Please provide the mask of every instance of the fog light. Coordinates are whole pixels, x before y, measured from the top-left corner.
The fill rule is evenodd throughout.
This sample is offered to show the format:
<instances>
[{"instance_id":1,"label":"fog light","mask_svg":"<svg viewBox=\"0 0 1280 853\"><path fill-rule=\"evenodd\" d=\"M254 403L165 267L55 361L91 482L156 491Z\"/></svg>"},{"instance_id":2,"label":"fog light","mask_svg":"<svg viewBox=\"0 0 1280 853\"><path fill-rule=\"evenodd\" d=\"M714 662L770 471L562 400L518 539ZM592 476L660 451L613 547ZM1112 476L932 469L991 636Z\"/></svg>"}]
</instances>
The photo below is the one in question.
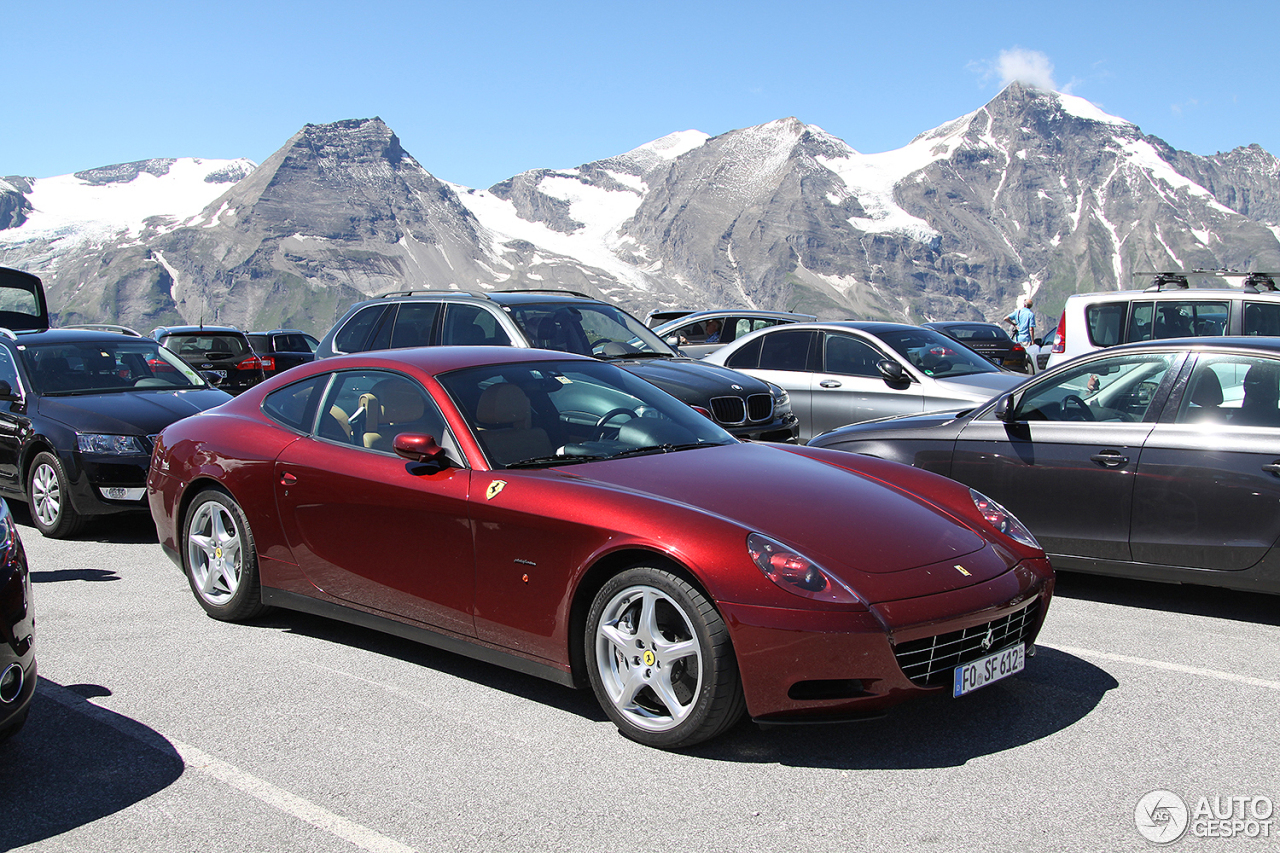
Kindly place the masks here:
<instances>
[{"instance_id":1,"label":"fog light","mask_svg":"<svg viewBox=\"0 0 1280 853\"><path fill-rule=\"evenodd\" d=\"M142 499L145 494L145 487L130 488L122 487L100 487L99 490L103 498L110 500L125 501L137 501Z\"/></svg>"}]
</instances>

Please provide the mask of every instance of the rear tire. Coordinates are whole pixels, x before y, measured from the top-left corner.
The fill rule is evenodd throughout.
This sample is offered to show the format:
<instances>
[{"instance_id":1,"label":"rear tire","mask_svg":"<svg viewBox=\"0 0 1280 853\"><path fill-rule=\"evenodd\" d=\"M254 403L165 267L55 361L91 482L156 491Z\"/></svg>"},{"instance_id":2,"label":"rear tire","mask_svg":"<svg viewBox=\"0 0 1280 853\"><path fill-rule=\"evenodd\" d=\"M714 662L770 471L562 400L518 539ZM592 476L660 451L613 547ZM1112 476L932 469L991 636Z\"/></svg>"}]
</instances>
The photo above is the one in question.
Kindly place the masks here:
<instances>
[{"instance_id":1,"label":"rear tire","mask_svg":"<svg viewBox=\"0 0 1280 853\"><path fill-rule=\"evenodd\" d=\"M626 737L650 746L673 750L688 747L721 734L740 720L746 708L740 677L726 625L713 605L698 589L668 570L642 566L628 569L608 580L595 597L588 616L584 640L590 684L602 708Z\"/></svg>"},{"instance_id":2,"label":"rear tire","mask_svg":"<svg viewBox=\"0 0 1280 853\"><path fill-rule=\"evenodd\" d=\"M221 490L209 489L198 494L187 511L183 529L183 564L191 587L199 604L213 618L225 621L244 621L255 617L267 609L262 602L257 560L253 535L243 512L235 500Z\"/></svg>"}]
</instances>

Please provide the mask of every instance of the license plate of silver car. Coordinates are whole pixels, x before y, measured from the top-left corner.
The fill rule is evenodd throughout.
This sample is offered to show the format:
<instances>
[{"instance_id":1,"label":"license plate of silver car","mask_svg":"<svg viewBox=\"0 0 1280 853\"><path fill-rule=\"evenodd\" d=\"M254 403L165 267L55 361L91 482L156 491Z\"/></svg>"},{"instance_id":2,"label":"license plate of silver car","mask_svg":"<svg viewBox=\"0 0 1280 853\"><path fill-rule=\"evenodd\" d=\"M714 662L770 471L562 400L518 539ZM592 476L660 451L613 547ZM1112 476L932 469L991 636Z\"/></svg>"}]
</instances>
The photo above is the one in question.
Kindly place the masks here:
<instances>
[{"instance_id":1,"label":"license plate of silver car","mask_svg":"<svg viewBox=\"0 0 1280 853\"><path fill-rule=\"evenodd\" d=\"M1018 644L956 668L954 672L953 687L953 697L959 697L1023 670L1025 665L1025 644Z\"/></svg>"}]
</instances>

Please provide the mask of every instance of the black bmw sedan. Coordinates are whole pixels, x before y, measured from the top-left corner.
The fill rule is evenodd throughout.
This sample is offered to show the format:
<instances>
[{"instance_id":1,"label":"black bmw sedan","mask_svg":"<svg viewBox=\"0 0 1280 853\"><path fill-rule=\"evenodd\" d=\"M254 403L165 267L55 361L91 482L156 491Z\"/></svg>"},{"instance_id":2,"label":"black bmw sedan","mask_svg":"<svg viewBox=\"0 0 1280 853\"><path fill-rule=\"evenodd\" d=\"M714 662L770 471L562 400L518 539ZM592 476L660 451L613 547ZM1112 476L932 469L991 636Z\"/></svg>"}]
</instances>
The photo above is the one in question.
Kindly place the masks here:
<instances>
[{"instance_id":1,"label":"black bmw sedan","mask_svg":"<svg viewBox=\"0 0 1280 853\"><path fill-rule=\"evenodd\" d=\"M1280 337L1201 338L1123 345L1073 359L975 408L864 422L816 436L809 444L895 460L943 474L983 492L1017 515L1031 530L1059 569L1280 593L1280 354Z\"/></svg>"},{"instance_id":2,"label":"black bmw sedan","mask_svg":"<svg viewBox=\"0 0 1280 853\"><path fill-rule=\"evenodd\" d=\"M29 503L33 523L46 537L63 538L75 535L89 517L121 512L146 510L145 485L154 436L170 423L228 401L231 395L211 387L196 370L152 339L85 330L0 331L0 495Z\"/></svg>"}]
</instances>

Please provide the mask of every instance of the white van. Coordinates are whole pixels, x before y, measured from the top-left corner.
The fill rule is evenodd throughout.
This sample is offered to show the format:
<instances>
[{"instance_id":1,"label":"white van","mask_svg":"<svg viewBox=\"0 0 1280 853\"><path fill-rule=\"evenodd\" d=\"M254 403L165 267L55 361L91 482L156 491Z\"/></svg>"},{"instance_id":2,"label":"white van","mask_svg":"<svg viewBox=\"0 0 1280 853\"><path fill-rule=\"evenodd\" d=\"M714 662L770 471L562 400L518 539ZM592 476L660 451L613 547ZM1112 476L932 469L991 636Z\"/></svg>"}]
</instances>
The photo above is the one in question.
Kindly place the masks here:
<instances>
[{"instance_id":1,"label":"white van","mask_svg":"<svg viewBox=\"0 0 1280 853\"><path fill-rule=\"evenodd\" d=\"M1186 275L1161 275L1152 287L1142 291L1116 291L1071 295L1067 300L1048 362L1049 368L1082 354L1117 344L1158 339L1205 336L1280 336L1280 295L1269 275L1257 274L1246 277L1244 287L1188 287Z\"/></svg>"}]
</instances>

